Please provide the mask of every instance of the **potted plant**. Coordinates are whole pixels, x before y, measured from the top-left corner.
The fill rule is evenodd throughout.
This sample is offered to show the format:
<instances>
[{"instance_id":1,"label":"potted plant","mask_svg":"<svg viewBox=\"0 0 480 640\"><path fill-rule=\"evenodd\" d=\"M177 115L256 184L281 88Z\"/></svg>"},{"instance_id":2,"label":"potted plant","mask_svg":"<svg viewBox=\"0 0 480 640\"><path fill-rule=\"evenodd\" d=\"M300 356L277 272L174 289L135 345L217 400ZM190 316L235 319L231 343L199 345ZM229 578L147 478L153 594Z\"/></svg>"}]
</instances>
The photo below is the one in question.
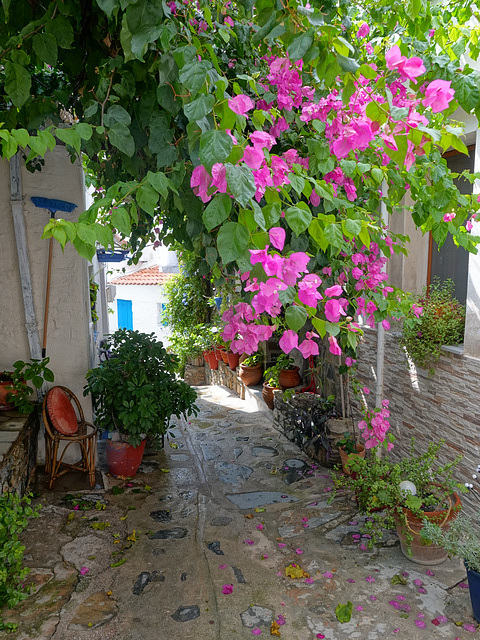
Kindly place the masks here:
<instances>
[{"instance_id":1,"label":"potted plant","mask_svg":"<svg viewBox=\"0 0 480 640\"><path fill-rule=\"evenodd\" d=\"M447 551L433 544L426 544L422 537L423 521L427 518L447 529L461 507L461 502L457 491L465 491L465 487L454 480L454 472L460 458L440 466L437 461L439 451L443 443L431 443L425 453L420 454L416 451L414 439L412 439L410 456L398 461L391 460L389 456L380 458L376 449L365 460L357 456L349 463L351 475L338 476L335 487L348 489L354 492L361 513L369 516L364 527L363 531L371 536L368 543L372 546L383 539L383 530L396 528L404 555L414 562L427 565L439 564L447 558Z\"/></svg>"},{"instance_id":2,"label":"potted plant","mask_svg":"<svg viewBox=\"0 0 480 640\"><path fill-rule=\"evenodd\" d=\"M350 475L350 464L354 457L359 457L364 458L366 453L365 446L357 441L351 433L345 431L343 438L339 440L337 444L342 465L343 472L348 475Z\"/></svg>"},{"instance_id":3,"label":"potted plant","mask_svg":"<svg viewBox=\"0 0 480 640\"><path fill-rule=\"evenodd\" d=\"M475 619L480 623L480 538L478 534L478 522L480 518L479 513L475 522L462 512L450 525L447 529L443 528L438 524L428 519L424 519L423 528L421 535L426 544L433 543L443 548L451 557L456 556L463 559L466 569L472 607Z\"/></svg>"},{"instance_id":4,"label":"potted plant","mask_svg":"<svg viewBox=\"0 0 480 640\"><path fill-rule=\"evenodd\" d=\"M45 382L54 382L54 374L47 366L50 360L48 357L41 359L31 359L29 363L21 360L16 361L13 366L14 371L5 371L0 373L0 411L4 411L15 409L24 414L30 413L34 410L34 405L29 399L34 390L30 384L37 389L41 388Z\"/></svg>"},{"instance_id":5,"label":"potted plant","mask_svg":"<svg viewBox=\"0 0 480 640\"><path fill-rule=\"evenodd\" d=\"M278 358L276 364L279 368L278 381L281 389L285 390L286 389L298 386L301 382L301 378L299 372L299 368L291 357L286 354L281 354Z\"/></svg>"},{"instance_id":6,"label":"potted plant","mask_svg":"<svg viewBox=\"0 0 480 640\"><path fill-rule=\"evenodd\" d=\"M141 461L147 435L155 441L167 434L172 416L187 416L198 411L195 405L196 394L193 389L175 376L176 358L167 352L154 335L121 329L116 332L108 339L112 357L87 373L84 395L91 394L96 417L96 424L101 428L116 432L115 440L107 440L107 459L111 472L115 475L130 476L135 474Z\"/></svg>"},{"instance_id":7,"label":"potted plant","mask_svg":"<svg viewBox=\"0 0 480 640\"><path fill-rule=\"evenodd\" d=\"M262 392L262 396L267 406L273 411L274 405L274 391L280 389L279 375L280 371L280 366L277 359L277 363L271 367L267 368L264 373L264 380Z\"/></svg>"},{"instance_id":8,"label":"potted plant","mask_svg":"<svg viewBox=\"0 0 480 640\"><path fill-rule=\"evenodd\" d=\"M240 365L240 369L239 376L245 386L253 386L259 383L262 378L263 353L259 351L246 357Z\"/></svg>"},{"instance_id":9,"label":"potted plant","mask_svg":"<svg viewBox=\"0 0 480 640\"><path fill-rule=\"evenodd\" d=\"M437 277L432 284L423 291L411 313L405 320L403 327L401 343L405 348L413 362L418 366L428 369L429 375L434 375L435 367L441 355L441 349L443 345L455 345L463 342L465 323L465 307L458 302L453 295L455 284L451 279L441 282ZM423 312L418 312L419 306Z\"/></svg>"}]
</instances>

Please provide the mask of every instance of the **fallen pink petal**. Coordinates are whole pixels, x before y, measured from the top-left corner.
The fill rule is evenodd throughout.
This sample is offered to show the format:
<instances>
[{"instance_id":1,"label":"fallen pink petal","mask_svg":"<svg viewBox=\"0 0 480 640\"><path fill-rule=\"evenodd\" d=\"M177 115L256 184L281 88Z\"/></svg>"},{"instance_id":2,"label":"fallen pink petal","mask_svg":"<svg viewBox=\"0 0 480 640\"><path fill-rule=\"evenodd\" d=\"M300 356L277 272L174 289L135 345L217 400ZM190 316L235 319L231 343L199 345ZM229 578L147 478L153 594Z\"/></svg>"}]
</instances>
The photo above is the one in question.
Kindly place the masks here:
<instances>
[{"instance_id":1,"label":"fallen pink petal","mask_svg":"<svg viewBox=\"0 0 480 640\"><path fill-rule=\"evenodd\" d=\"M445 616L437 616L437 619L440 624L444 624L448 622L448 618Z\"/></svg>"},{"instance_id":2,"label":"fallen pink petal","mask_svg":"<svg viewBox=\"0 0 480 640\"><path fill-rule=\"evenodd\" d=\"M472 633L476 631L476 627L474 625L468 624L464 624L463 627L466 631L472 632Z\"/></svg>"},{"instance_id":3,"label":"fallen pink petal","mask_svg":"<svg viewBox=\"0 0 480 640\"><path fill-rule=\"evenodd\" d=\"M425 629L426 627L426 623L422 620L417 619L416 621L415 619L415 624L418 628Z\"/></svg>"},{"instance_id":4,"label":"fallen pink petal","mask_svg":"<svg viewBox=\"0 0 480 640\"><path fill-rule=\"evenodd\" d=\"M352 584L355 583L355 580L350 578L351 579L347 579L347 582Z\"/></svg>"},{"instance_id":5,"label":"fallen pink petal","mask_svg":"<svg viewBox=\"0 0 480 640\"><path fill-rule=\"evenodd\" d=\"M360 612L360 611L364 611L364 608L362 606L358 605L356 608L356 610Z\"/></svg>"},{"instance_id":6,"label":"fallen pink petal","mask_svg":"<svg viewBox=\"0 0 480 640\"><path fill-rule=\"evenodd\" d=\"M80 575L84 576L89 573L89 568L85 567L81 567L80 571Z\"/></svg>"},{"instance_id":7,"label":"fallen pink petal","mask_svg":"<svg viewBox=\"0 0 480 640\"><path fill-rule=\"evenodd\" d=\"M219 567L219 569L223 569L222 570L227 568L229 566L225 564L220 564Z\"/></svg>"},{"instance_id":8,"label":"fallen pink petal","mask_svg":"<svg viewBox=\"0 0 480 640\"><path fill-rule=\"evenodd\" d=\"M264 527L263 524L258 524L256 527L257 530L263 530Z\"/></svg>"},{"instance_id":9,"label":"fallen pink petal","mask_svg":"<svg viewBox=\"0 0 480 640\"><path fill-rule=\"evenodd\" d=\"M277 617L277 621L276 619L278 625L282 626L286 624L286 620L284 616L281 614L280 613Z\"/></svg>"},{"instance_id":10,"label":"fallen pink petal","mask_svg":"<svg viewBox=\"0 0 480 640\"><path fill-rule=\"evenodd\" d=\"M318 633L316 636L316 638L318 638L322 640L325 639L325 635L321 633Z\"/></svg>"},{"instance_id":11,"label":"fallen pink petal","mask_svg":"<svg viewBox=\"0 0 480 640\"><path fill-rule=\"evenodd\" d=\"M297 554L299 555L303 554L303 550L299 548L297 548L296 551Z\"/></svg>"},{"instance_id":12,"label":"fallen pink petal","mask_svg":"<svg viewBox=\"0 0 480 640\"><path fill-rule=\"evenodd\" d=\"M244 541L244 543L250 546L254 544L254 541L249 539L248 539Z\"/></svg>"},{"instance_id":13,"label":"fallen pink petal","mask_svg":"<svg viewBox=\"0 0 480 640\"><path fill-rule=\"evenodd\" d=\"M314 580L312 577L308 577L310 578L306 578L305 581L306 584L313 584Z\"/></svg>"},{"instance_id":14,"label":"fallen pink petal","mask_svg":"<svg viewBox=\"0 0 480 640\"><path fill-rule=\"evenodd\" d=\"M367 550L367 546L363 543L362 543L357 547L363 551L366 551Z\"/></svg>"},{"instance_id":15,"label":"fallen pink petal","mask_svg":"<svg viewBox=\"0 0 480 640\"><path fill-rule=\"evenodd\" d=\"M377 597L373 595L371 595L370 598L371 601L377 601Z\"/></svg>"},{"instance_id":16,"label":"fallen pink petal","mask_svg":"<svg viewBox=\"0 0 480 640\"><path fill-rule=\"evenodd\" d=\"M435 572L430 569L427 569L426 571L426 575L430 576L434 576L435 574Z\"/></svg>"},{"instance_id":17,"label":"fallen pink petal","mask_svg":"<svg viewBox=\"0 0 480 640\"><path fill-rule=\"evenodd\" d=\"M258 628L255 628L251 630L252 635L258 636L261 635L262 631Z\"/></svg>"},{"instance_id":18,"label":"fallen pink petal","mask_svg":"<svg viewBox=\"0 0 480 640\"><path fill-rule=\"evenodd\" d=\"M462 582L457 585L460 588L465 589L469 589L469 585L466 583Z\"/></svg>"},{"instance_id":19,"label":"fallen pink petal","mask_svg":"<svg viewBox=\"0 0 480 640\"><path fill-rule=\"evenodd\" d=\"M419 588L418 589L418 593L424 594L427 593L426 589L422 587L421 587Z\"/></svg>"},{"instance_id":20,"label":"fallen pink petal","mask_svg":"<svg viewBox=\"0 0 480 640\"><path fill-rule=\"evenodd\" d=\"M423 580L417 579L413 581L414 585L419 586L419 587L422 586L423 582L421 581Z\"/></svg>"},{"instance_id":21,"label":"fallen pink petal","mask_svg":"<svg viewBox=\"0 0 480 640\"><path fill-rule=\"evenodd\" d=\"M369 583L374 583L376 579L371 576L367 576L365 579L365 581Z\"/></svg>"},{"instance_id":22,"label":"fallen pink petal","mask_svg":"<svg viewBox=\"0 0 480 640\"><path fill-rule=\"evenodd\" d=\"M333 577L333 573L332 573L328 571L323 573L323 577L327 578L328 579L334 578Z\"/></svg>"},{"instance_id":23,"label":"fallen pink petal","mask_svg":"<svg viewBox=\"0 0 480 640\"><path fill-rule=\"evenodd\" d=\"M284 543L278 543L278 547L281 548L287 547L286 546L286 544Z\"/></svg>"},{"instance_id":24,"label":"fallen pink petal","mask_svg":"<svg viewBox=\"0 0 480 640\"><path fill-rule=\"evenodd\" d=\"M232 593L233 591L233 585L229 585L225 584L222 589L222 593L227 595Z\"/></svg>"}]
</instances>

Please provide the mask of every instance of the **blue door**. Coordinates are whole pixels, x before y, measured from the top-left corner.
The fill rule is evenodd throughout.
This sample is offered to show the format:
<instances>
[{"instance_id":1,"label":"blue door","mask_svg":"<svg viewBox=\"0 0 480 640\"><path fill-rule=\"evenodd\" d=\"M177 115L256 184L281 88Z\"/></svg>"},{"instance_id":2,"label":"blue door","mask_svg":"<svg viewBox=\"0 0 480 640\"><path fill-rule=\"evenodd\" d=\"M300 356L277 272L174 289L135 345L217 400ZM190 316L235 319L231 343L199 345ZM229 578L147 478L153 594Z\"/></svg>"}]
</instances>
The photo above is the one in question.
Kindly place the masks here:
<instances>
[{"instance_id":1,"label":"blue door","mask_svg":"<svg viewBox=\"0 0 480 640\"><path fill-rule=\"evenodd\" d=\"M117 299L118 323L118 327L126 329L133 330L133 320L132 305L132 301L130 300Z\"/></svg>"}]
</instances>

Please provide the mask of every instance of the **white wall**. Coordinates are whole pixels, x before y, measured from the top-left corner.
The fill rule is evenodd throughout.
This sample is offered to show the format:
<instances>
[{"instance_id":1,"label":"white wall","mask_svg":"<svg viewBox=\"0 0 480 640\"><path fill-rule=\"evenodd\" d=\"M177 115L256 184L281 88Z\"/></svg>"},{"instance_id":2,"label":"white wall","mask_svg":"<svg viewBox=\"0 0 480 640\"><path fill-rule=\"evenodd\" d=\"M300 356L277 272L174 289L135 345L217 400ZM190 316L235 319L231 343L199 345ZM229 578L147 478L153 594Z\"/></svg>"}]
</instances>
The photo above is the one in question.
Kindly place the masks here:
<instances>
[{"instance_id":1,"label":"white wall","mask_svg":"<svg viewBox=\"0 0 480 640\"><path fill-rule=\"evenodd\" d=\"M149 333L154 332L159 340L167 347L170 333L170 329L158 323L158 317L157 304L165 302L165 298L162 285L129 285L116 285L116 298L114 302L109 304L110 308L114 310L114 314L109 314L109 322L110 332L112 333L118 329L117 299L132 300L133 329L145 333Z\"/></svg>"}]
</instances>

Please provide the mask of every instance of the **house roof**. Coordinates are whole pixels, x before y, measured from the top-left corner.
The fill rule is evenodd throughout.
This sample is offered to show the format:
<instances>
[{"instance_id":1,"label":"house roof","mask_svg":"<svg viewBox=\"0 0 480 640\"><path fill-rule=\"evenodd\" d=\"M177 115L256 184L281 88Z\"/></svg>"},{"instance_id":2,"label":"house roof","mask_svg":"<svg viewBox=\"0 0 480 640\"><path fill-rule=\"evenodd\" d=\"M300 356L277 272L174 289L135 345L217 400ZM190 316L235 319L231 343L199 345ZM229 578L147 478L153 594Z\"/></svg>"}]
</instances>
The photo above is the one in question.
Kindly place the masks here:
<instances>
[{"instance_id":1,"label":"house roof","mask_svg":"<svg viewBox=\"0 0 480 640\"><path fill-rule=\"evenodd\" d=\"M158 266L152 266L154 267L144 268L132 273L116 278L110 282L110 284L119 285L162 285L174 275L173 273L161 272Z\"/></svg>"}]
</instances>

